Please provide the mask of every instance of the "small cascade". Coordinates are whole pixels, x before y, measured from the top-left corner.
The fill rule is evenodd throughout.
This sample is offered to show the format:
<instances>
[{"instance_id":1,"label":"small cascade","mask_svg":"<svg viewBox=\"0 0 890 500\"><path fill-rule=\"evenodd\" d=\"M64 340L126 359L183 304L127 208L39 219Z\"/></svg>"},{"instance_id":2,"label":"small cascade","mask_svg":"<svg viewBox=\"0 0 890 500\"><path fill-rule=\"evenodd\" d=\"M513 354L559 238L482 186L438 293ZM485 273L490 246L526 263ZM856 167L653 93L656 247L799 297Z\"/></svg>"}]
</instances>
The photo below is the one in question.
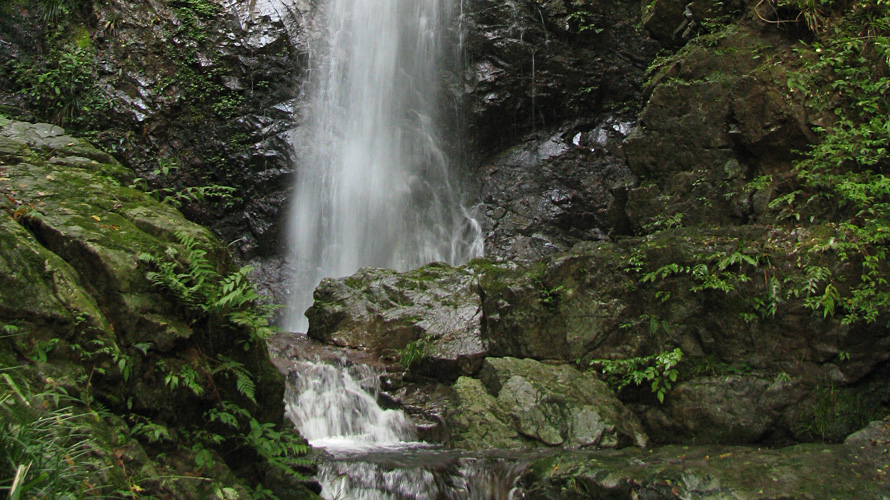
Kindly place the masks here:
<instances>
[{"instance_id":1,"label":"small cascade","mask_svg":"<svg viewBox=\"0 0 890 500\"><path fill-rule=\"evenodd\" d=\"M313 446L325 448L355 450L375 446L379 447L397 445L417 440L414 428L403 412L383 409L376 403L380 380L372 369L364 365L338 366L326 363L303 361L295 364L295 370L291 375L286 413L303 435Z\"/></svg>"},{"instance_id":2,"label":"small cascade","mask_svg":"<svg viewBox=\"0 0 890 500\"><path fill-rule=\"evenodd\" d=\"M516 481L523 469L519 460L490 456L470 456L462 452L445 450L417 441L413 425L402 411L382 409L377 402L379 391L379 373L366 365L300 361L294 363L288 379L286 414L311 444L328 452L329 459L320 463L317 477L323 488L322 497L331 500L512 500Z\"/></svg>"}]
</instances>

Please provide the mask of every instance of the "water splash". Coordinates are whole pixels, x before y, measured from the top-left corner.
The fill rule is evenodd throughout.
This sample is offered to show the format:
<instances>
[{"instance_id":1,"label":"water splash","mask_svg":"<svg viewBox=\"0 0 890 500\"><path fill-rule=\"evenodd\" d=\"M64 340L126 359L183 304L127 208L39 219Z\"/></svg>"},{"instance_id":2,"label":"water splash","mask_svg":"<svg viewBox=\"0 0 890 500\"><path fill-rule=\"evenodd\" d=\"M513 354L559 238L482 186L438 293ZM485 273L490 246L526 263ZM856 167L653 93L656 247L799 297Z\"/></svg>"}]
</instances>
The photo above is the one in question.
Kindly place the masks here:
<instances>
[{"instance_id":1,"label":"water splash","mask_svg":"<svg viewBox=\"0 0 890 500\"><path fill-rule=\"evenodd\" d=\"M315 47L307 92L306 123L293 137L300 159L288 231L289 260L296 273L284 327L292 331L305 331L307 322L303 314L310 304L312 291L322 278L350 275L364 265L406 270L437 260L457 265L482 254L482 234L473 212L465 206L457 176L443 138L440 115L443 108L441 86L442 67L456 52L448 47L445 27L453 25L453 0L330 0L324 8L324 46Z\"/></svg>"}]
</instances>

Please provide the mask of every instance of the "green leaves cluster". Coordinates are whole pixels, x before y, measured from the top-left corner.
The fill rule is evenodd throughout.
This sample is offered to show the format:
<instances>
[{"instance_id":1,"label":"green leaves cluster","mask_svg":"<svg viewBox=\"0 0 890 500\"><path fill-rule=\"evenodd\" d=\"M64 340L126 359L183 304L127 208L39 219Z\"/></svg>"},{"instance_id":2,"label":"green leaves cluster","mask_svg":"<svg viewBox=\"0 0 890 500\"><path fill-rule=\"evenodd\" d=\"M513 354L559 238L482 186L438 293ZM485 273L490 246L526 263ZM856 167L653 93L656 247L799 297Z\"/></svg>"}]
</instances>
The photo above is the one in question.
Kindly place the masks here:
<instances>
[{"instance_id":1,"label":"green leaves cluster","mask_svg":"<svg viewBox=\"0 0 890 500\"><path fill-rule=\"evenodd\" d=\"M110 103L96 82L94 54L90 46L81 46L72 41L64 44L53 43L44 56L35 61L20 61L11 63L13 80L18 89L18 93L45 119L59 125L83 130L94 128L103 120L110 108Z\"/></svg>"},{"instance_id":2,"label":"green leaves cluster","mask_svg":"<svg viewBox=\"0 0 890 500\"><path fill-rule=\"evenodd\" d=\"M751 279L744 273L732 271L731 267L745 265L755 268L759 265L759 258L740 251L735 251L731 253L715 253L694 264L685 266L675 263L669 263L653 271L643 274L640 282L645 283L660 281L673 275L684 274L691 275L698 284L692 287L691 291L698 292L705 290L716 290L724 292L734 291L739 283L747 282Z\"/></svg>"},{"instance_id":3,"label":"green leaves cluster","mask_svg":"<svg viewBox=\"0 0 890 500\"><path fill-rule=\"evenodd\" d=\"M683 358L683 352L679 347L672 350L649 356L615 360L598 359L591 361L591 366L597 367L604 376L607 383L617 392L629 385L641 386L644 382L649 383L652 392L660 402L664 402L664 398L678 378L678 371L677 366Z\"/></svg>"},{"instance_id":4,"label":"green leaves cluster","mask_svg":"<svg viewBox=\"0 0 890 500\"><path fill-rule=\"evenodd\" d=\"M808 303L815 309L822 309L826 316L842 312L845 324L861 320L871 323L890 310L890 290L886 278L890 223L890 81L890 5L886 0L832 1L825 0L813 5L814 11L827 12L827 8L837 9L834 23L821 22L820 39L800 53L813 61L794 81L797 89L804 92L812 105L834 115L824 128L817 129L822 138L795 167L802 188L773 201L774 207L781 203L797 207L806 206L834 220L837 231L814 242L811 249L813 253L830 252L860 269L858 279L843 286L832 276L822 276L828 282L817 298Z\"/></svg>"},{"instance_id":5,"label":"green leaves cluster","mask_svg":"<svg viewBox=\"0 0 890 500\"><path fill-rule=\"evenodd\" d=\"M88 480L96 471L89 459L94 444L90 436L90 428L85 421L86 416L73 411L71 398L60 388L44 391L34 392L26 380L16 380L6 372L0 375L0 449L4 450L0 463L0 490L6 490L9 499L43 498L73 499L100 492L93 491Z\"/></svg>"},{"instance_id":6,"label":"green leaves cluster","mask_svg":"<svg viewBox=\"0 0 890 500\"><path fill-rule=\"evenodd\" d=\"M405 347L397 352L399 360L399 364L406 370L418 363L428 354L433 344L433 338L430 336L425 336L408 343Z\"/></svg>"},{"instance_id":7,"label":"green leaves cluster","mask_svg":"<svg viewBox=\"0 0 890 500\"><path fill-rule=\"evenodd\" d=\"M223 275L213 265L195 238L181 232L176 235L181 248L168 247L163 256L152 255L147 253L140 254L138 259L152 267L145 275L154 286L165 291L192 316L194 321L206 321L214 326L243 329L250 333L251 339L265 339L275 331L269 319L279 305L262 302L260 296L248 278L251 267L243 267L234 272Z\"/></svg>"}]
</instances>

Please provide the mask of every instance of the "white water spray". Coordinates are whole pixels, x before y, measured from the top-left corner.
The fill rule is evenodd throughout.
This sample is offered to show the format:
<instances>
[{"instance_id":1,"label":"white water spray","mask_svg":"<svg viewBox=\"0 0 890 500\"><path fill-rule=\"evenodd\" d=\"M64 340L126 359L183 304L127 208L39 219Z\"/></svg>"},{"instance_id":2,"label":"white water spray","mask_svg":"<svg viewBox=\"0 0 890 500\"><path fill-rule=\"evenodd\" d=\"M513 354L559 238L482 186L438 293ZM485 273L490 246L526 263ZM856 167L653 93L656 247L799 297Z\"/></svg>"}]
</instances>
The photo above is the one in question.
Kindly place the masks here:
<instances>
[{"instance_id":1,"label":"white water spray","mask_svg":"<svg viewBox=\"0 0 890 500\"><path fill-rule=\"evenodd\" d=\"M307 92L306 124L295 135L300 158L289 226L289 258L296 274L284 326L291 331L304 331L307 325L303 312L311 305L312 291L322 278L350 275L364 265L406 270L437 260L457 265L482 254L481 229L463 203L460 186L443 143L440 115L443 104L441 82L443 64L457 51L447 47L445 31L453 22L454 0L329 0L323 11L325 30L321 47L314 50Z\"/></svg>"}]
</instances>

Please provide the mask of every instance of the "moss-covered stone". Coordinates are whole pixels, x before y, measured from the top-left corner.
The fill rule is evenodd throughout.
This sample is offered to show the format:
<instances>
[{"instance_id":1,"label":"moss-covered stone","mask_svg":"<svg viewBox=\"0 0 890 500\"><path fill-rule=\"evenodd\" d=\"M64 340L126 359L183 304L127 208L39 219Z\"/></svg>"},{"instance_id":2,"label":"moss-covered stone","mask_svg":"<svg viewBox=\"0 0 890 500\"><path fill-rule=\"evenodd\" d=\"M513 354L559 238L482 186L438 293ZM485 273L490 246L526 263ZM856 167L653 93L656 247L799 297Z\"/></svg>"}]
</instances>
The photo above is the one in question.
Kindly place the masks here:
<instances>
[{"instance_id":1,"label":"moss-covered stone","mask_svg":"<svg viewBox=\"0 0 890 500\"><path fill-rule=\"evenodd\" d=\"M4 365L15 366L13 374L39 390L63 390L82 399L71 403L71 411L82 415L100 445L96 459L108 466L94 480L104 488L141 488L158 496L176 498L209 498L226 487L248 499L256 484L264 482L270 465L248 447L237 456L216 454L213 441L243 444L242 429L212 424L205 413L222 401L241 406L256 423L283 429L283 376L272 366L264 343L245 330L184 314L184 305L174 303L146 279L147 267L138 260L139 254L165 255L167 249L179 246L179 235L187 235L208 255L209 263L221 276L233 269L222 245L205 229L187 221L180 213L142 193L123 186L133 175L105 153L53 126L9 121L0 125L0 324L5 329L0 344ZM219 368L227 359L239 364L255 385L256 404L247 397L235 377ZM212 477L212 481L156 481L153 476L182 476L198 473ZM315 498L293 477L288 498ZM163 439L144 428L148 424L166 429ZM217 434L219 438L197 441L202 432ZM96 418L90 407L103 408L102 418ZM192 440L204 443L209 449L202 453Z\"/></svg>"},{"instance_id":2,"label":"moss-covered stone","mask_svg":"<svg viewBox=\"0 0 890 500\"><path fill-rule=\"evenodd\" d=\"M522 480L525 486L525 499L549 499L609 498L618 500L644 498L655 500L679 498L702 499L716 499L720 498L777 500L791 498L800 500L882 498L890 494L890 482L886 477L886 470L890 465L881 447L887 441L885 436L870 443L855 442L848 445L829 445L807 444L777 449L764 449L733 447L701 447L669 446L651 450L627 449L613 452L583 453L568 453L533 461Z\"/></svg>"}]
</instances>

